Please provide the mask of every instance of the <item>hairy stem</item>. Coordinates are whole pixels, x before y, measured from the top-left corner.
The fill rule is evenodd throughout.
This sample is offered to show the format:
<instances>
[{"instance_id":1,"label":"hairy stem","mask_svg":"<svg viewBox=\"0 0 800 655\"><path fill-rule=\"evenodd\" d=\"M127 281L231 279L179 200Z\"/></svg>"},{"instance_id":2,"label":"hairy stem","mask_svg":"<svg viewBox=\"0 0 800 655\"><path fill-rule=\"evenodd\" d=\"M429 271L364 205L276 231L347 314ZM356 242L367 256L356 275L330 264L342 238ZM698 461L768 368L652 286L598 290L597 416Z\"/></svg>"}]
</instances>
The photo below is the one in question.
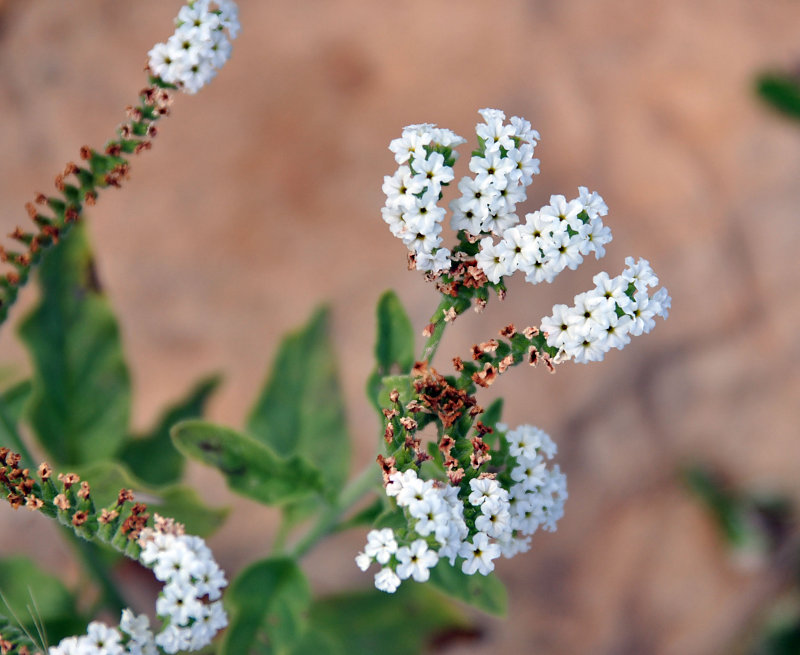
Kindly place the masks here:
<instances>
[{"instance_id":1,"label":"hairy stem","mask_svg":"<svg viewBox=\"0 0 800 655\"><path fill-rule=\"evenodd\" d=\"M306 554L324 537L334 531L342 516L367 494L377 486L377 476L378 468L374 463L370 463L345 488L336 502L324 508L317 521L289 552L290 556L296 559L300 559Z\"/></svg>"}]
</instances>

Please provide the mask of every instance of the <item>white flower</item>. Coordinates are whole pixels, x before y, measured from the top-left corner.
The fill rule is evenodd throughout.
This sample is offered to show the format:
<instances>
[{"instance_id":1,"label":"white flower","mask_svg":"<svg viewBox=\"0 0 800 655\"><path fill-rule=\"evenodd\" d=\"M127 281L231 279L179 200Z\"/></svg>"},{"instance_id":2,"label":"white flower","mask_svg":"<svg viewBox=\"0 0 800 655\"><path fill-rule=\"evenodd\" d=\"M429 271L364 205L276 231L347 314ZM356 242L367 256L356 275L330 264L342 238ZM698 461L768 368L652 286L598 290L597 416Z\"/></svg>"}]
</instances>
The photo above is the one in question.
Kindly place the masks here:
<instances>
[{"instance_id":1,"label":"white flower","mask_svg":"<svg viewBox=\"0 0 800 655\"><path fill-rule=\"evenodd\" d=\"M396 551L398 546L394 536L394 532L389 528L385 528L380 530L371 530L367 536L367 543L364 550L365 554L370 557L375 559L379 564L386 564Z\"/></svg>"},{"instance_id":2,"label":"white flower","mask_svg":"<svg viewBox=\"0 0 800 655\"><path fill-rule=\"evenodd\" d=\"M386 567L376 574L374 579L376 588L387 593L394 593L402 581L395 572L390 567Z\"/></svg>"},{"instance_id":3,"label":"white flower","mask_svg":"<svg viewBox=\"0 0 800 655\"><path fill-rule=\"evenodd\" d=\"M463 542L459 555L465 560L462 564L462 571L468 575L472 575L477 572L483 575L487 575L494 570L494 565L493 560L500 556L501 552L500 547L495 543L490 543L489 538L484 532L478 532L473 538L472 542Z\"/></svg>"},{"instance_id":4,"label":"white flower","mask_svg":"<svg viewBox=\"0 0 800 655\"><path fill-rule=\"evenodd\" d=\"M361 571L366 571L370 567L372 562L372 558L368 555L362 552L359 552L355 559L356 564Z\"/></svg>"},{"instance_id":5,"label":"white flower","mask_svg":"<svg viewBox=\"0 0 800 655\"><path fill-rule=\"evenodd\" d=\"M500 486L496 480L491 478L473 478L470 483L471 492L468 497L468 502L474 506L481 506L486 503L495 506L501 505L507 501L508 497L508 492Z\"/></svg>"},{"instance_id":6,"label":"white flower","mask_svg":"<svg viewBox=\"0 0 800 655\"><path fill-rule=\"evenodd\" d=\"M401 547L397 552L396 556L398 561L397 574L400 579L406 579L410 577L419 582L424 582L428 580L430 575L429 569L433 567L437 564L439 558L436 552L429 549L424 540L418 539L407 546Z\"/></svg>"},{"instance_id":7,"label":"white flower","mask_svg":"<svg viewBox=\"0 0 800 655\"><path fill-rule=\"evenodd\" d=\"M480 241L480 249L476 256L476 260L479 267L486 275L489 280L494 283L499 283L501 277L510 273L509 259L507 251L495 245L491 237L486 237Z\"/></svg>"}]
</instances>

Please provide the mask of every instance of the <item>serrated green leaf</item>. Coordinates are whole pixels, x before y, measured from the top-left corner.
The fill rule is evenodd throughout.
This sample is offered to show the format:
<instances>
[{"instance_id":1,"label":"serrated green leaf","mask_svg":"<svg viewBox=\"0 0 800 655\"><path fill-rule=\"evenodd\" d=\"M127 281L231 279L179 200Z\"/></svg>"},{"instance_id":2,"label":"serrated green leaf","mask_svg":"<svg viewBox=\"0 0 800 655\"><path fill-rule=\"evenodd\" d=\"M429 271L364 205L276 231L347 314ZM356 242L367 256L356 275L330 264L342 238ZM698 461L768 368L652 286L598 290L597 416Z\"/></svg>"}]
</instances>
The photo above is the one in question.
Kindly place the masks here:
<instances>
[{"instance_id":1,"label":"serrated green leaf","mask_svg":"<svg viewBox=\"0 0 800 655\"><path fill-rule=\"evenodd\" d=\"M137 493L137 499L147 503L150 513L156 512L165 517L171 517L184 524L189 533L201 536L207 536L214 532L224 521L228 513L228 509L207 507L191 486L181 484L173 484L162 486L154 486L145 483L119 462L106 461L93 463L76 469L81 478L90 484L92 497L96 507L103 507L112 503L121 488L128 488Z\"/></svg>"},{"instance_id":2,"label":"serrated green leaf","mask_svg":"<svg viewBox=\"0 0 800 655\"><path fill-rule=\"evenodd\" d=\"M24 557L16 556L0 560L0 612L7 621L9 626L22 628L38 641L39 637L34 623L41 622L44 626L50 643L57 643L62 637L85 630L85 618L77 611L75 598L59 579L41 570L35 563Z\"/></svg>"},{"instance_id":3,"label":"serrated green leaf","mask_svg":"<svg viewBox=\"0 0 800 655\"><path fill-rule=\"evenodd\" d=\"M433 640L452 633L469 633L469 622L460 610L426 585L406 582L393 594L387 594L374 589L340 594L313 602L309 615L309 632L327 635L341 650L349 655L404 655L429 652ZM296 649L292 655L312 655L316 651Z\"/></svg>"},{"instance_id":4,"label":"serrated green leaf","mask_svg":"<svg viewBox=\"0 0 800 655\"><path fill-rule=\"evenodd\" d=\"M27 410L31 425L41 444L60 465L72 466L109 458L115 453L127 432L130 409L130 378L123 354L118 326L109 303L97 284L90 250L82 227L78 224L43 260L39 270L40 302L21 324L20 334L30 353L33 365L33 388Z\"/></svg>"},{"instance_id":5,"label":"serrated green leaf","mask_svg":"<svg viewBox=\"0 0 800 655\"><path fill-rule=\"evenodd\" d=\"M267 446L246 435L229 428L198 420L189 420L177 424L171 431L173 442L182 454L219 469L226 478L229 487L236 492L268 505L283 505L322 491L322 478L320 472L301 456L279 457Z\"/></svg>"},{"instance_id":6,"label":"serrated green leaf","mask_svg":"<svg viewBox=\"0 0 800 655\"><path fill-rule=\"evenodd\" d=\"M219 385L221 380L220 376L212 376L201 381L181 400L166 410L150 434L140 437L129 437L122 446L116 457L136 472L142 481L152 484L166 484L180 480L186 460L175 447L170 436L170 429L181 420L202 417L209 398Z\"/></svg>"},{"instance_id":7,"label":"serrated green leaf","mask_svg":"<svg viewBox=\"0 0 800 655\"><path fill-rule=\"evenodd\" d=\"M225 603L229 613L229 624L220 648L220 655L262 654L276 655L291 652L292 647L298 643L305 629L304 614L310 603L311 596L309 586L301 570L291 558L274 558L260 561L249 566L236 577L225 595Z\"/></svg>"},{"instance_id":8,"label":"serrated green leaf","mask_svg":"<svg viewBox=\"0 0 800 655\"><path fill-rule=\"evenodd\" d=\"M329 335L328 314L327 309L318 309L305 327L285 337L280 346L269 377L250 414L248 421L248 433L283 457L299 456L319 467L327 492L339 491L346 480L349 466L350 444L346 422L343 396L340 388L334 351Z\"/></svg>"},{"instance_id":9,"label":"serrated green leaf","mask_svg":"<svg viewBox=\"0 0 800 655\"><path fill-rule=\"evenodd\" d=\"M508 600L506 588L493 573L485 576L479 574L467 575L444 560L440 560L438 564L431 570L430 584L450 596L490 614L502 617L507 613Z\"/></svg>"}]
</instances>

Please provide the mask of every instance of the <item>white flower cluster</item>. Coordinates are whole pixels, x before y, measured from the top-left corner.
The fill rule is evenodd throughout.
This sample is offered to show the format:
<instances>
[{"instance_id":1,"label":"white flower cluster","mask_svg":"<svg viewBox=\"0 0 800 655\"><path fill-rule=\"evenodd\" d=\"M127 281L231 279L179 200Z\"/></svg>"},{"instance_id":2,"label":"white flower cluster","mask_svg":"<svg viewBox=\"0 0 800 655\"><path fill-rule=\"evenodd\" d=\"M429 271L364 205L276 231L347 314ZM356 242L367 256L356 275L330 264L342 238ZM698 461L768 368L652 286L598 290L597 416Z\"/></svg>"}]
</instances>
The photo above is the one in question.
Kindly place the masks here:
<instances>
[{"instance_id":1,"label":"white flower cluster","mask_svg":"<svg viewBox=\"0 0 800 655\"><path fill-rule=\"evenodd\" d=\"M525 225L513 225L503 230L493 230L501 236L497 244L492 237L486 237L480 241L480 250L476 257L479 266L491 282L498 283L501 277L510 275L519 270L526 274L526 281L535 284L543 281L552 282L558 274L566 268L574 270L582 263L584 256L594 252L597 259L605 255L605 245L612 240L610 229L603 224L601 217L609 212L601 196L595 192L589 192L586 187L579 187L579 197L568 202L564 195L551 195L550 204L533 213L527 213Z\"/></svg>"},{"instance_id":2,"label":"white flower cluster","mask_svg":"<svg viewBox=\"0 0 800 655\"><path fill-rule=\"evenodd\" d=\"M146 615L136 616L128 609L123 610L119 628L112 628L98 622L89 623L86 636L67 638L48 650L48 655L157 655L160 649L171 654L186 650L197 651L207 646L219 630L227 626L227 617L220 599L222 590L227 584L224 574L215 561L203 539L195 536L169 533L146 529L138 539L141 546L140 561L153 570L156 578L165 583L156 604L156 612L168 625L154 637Z\"/></svg>"},{"instance_id":3,"label":"white flower cluster","mask_svg":"<svg viewBox=\"0 0 800 655\"><path fill-rule=\"evenodd\" d=\"M504 112L494 109L484 109L479 112L485 121L476 125L479 147L470 159L469 169L475 175L463 177L457 185L461 195L450 203L452 230L467 232L469 240L482 236L476 261L491 283L499 283L502 278L520 269L531 283L550 282L565 268L575 269L592 251L598 259L605 254L604 246L611 241L611 234L600 218L609 212L600 194L580 186L578 198L568 201L561 195L552 196L549 205L525 216L525 223L521 224L515 208L527 198L526 190L539 170L539 160L533 157L540 136L525 119L515 116L506 123ZM452 149L464 142L461 137L430 124L405 127L402 138L393 140L390 146L400 167L394 176L385 176L383 188L387 198L383 211L383 220L414 254L417 269L429 272L449 271L452 264L452 251L442 246L441 226L446 211L438 204L442 197L442 188L455 178L451 164L458 154Z\"/></svg>"},{"instance_id":4,"label":"white flower cluster","mask_svg":"<svg viewBox=\"0 0 800 655\"><path fill-rule=\"evenodd\" d=\"M152 530L144 531L139 541L143 548L139 558L141 562L152 569L156 578L165 583L156 604L156 613L169 624L155 638L155 643L167 653L174 653L184 650L199 650L209 644L217 632L227 625L227 618L220 599L222 590L227 584L224 574L214 559L210 550L200 537L167 533ZM210 603L202 602L207 597Z\"/></svg>"},{"instance_id":5,"label":"white flower cluster","mask_svg":"<svg viewBox=\"0 0 800 655\"><path fill-rule=\"evenodd\" d=\"M452 212L451 229L464 230L474 235L494 232L499 234L519 222L516 212L516 205L526 199L526 187L531 184L533 175L539 173L539 160L533 157L535 147L540 137L527 120L515 116L505 125L505 113L495 109L485 109L478 111L485 121L475 126L480 146L470 160L469 169L476 175L462 178L458 185L461 196L449 204Z\"/></svg>"},{"instance_id":6,"label":"white flower cluster","mask_svg":"<svg viewBox=\"0 0 800 655\"><path fill-rule=\"evenodd\" d=\"M158 43L149 52L149 66L153 74L168 83L173 84L193 95L216 76L217 70L223 66L230 56L232 47L230 40L236 38L240 30L237 4L232 0L191 0L180 10L176 20L176 30L166 43Z\"/></svg>"},{"instance_id":7,"label":"white flower cluster","mask_svg":"<svg viewBox=\"0 0 800 655\"><path fill-rule=\"evenodd\" d=\"M505 472L495 477L488 476L473 478L459 487L421 479L413 469L391 474L385 491L404 512L409 528L403 540L390 528L369 531L364 551L356 557L356 564L365 572L374 561L383 567L375 576L375 586L382 591L394 592L402 581L410 577L419 582L428 581L431 569L444 557L454 566L460 558L462 571L469 575L477 573L487 575L495 569L493 560L502 555L509 558L528 549L531 535L540 527L552 531L563 514L563 505L567 497L566 479L557 466L548 469L547 461L555 455L556 447L547 434L532 426L523 425L503 436L509 444L509 456ZM498 430L506 430L505 426L498 425Z\"/></svg>"},{"instance_id":8,"label":"white flower cluster","mask_svg":"<svg viewBox=\"0 0 800 655\"><path fill-rule=\"evenodd\" d=\"M451 149L466 141L448 129L440 129L430 123L405 127L401 137L392 141L390 146L400 167L393 176L384 177L383 189L387 199L382 211L383 219L390 227L392 234L402 239L404 243L416 256L417 269L433 272L450 268L450 249L439 247L442 241L441 233L445 210L437 205L442 196L442 188L454 179L452 165L458 154Z\"/></svg>"},{"instance_id":9,"label":"white flower cluster","mask_svg":"<svg viewBox=\"0 0 800 655\"><path fill-rule=\"evenodd\" d=\"M572 358L578 362L600 361L611 348L621 349L629 342L631 337L650 332L655 324L655 316L666 318L672 301L666 289L662 287L651 296L647 289L658 285L658 279L647 261L641 258L636 263L631 256L625 260L626 268L619 277L611 278L604 271L593 278L596 288L575 296L572 308L562 304L553 306L553 315L544 318L541 325L542 332L546 333L548 345L559 349L559 357L563 360Z\"/></svg>"},{"instance_id":10,"label":"white flower cluster","mask_svg":"<svg viewBox=\"0 0 800 655\"><path fill-rule=\"evenodd\" d=\"M158 651L149 627L149 618L145 615L136 616L131 610L126 608L123 612L118 629L110 627L101 622L93 622L88 625L87 634L79 637L69 637L62 640L59 644L48 649L48 655L157 655Z\"/></svg>"}]
</instances>

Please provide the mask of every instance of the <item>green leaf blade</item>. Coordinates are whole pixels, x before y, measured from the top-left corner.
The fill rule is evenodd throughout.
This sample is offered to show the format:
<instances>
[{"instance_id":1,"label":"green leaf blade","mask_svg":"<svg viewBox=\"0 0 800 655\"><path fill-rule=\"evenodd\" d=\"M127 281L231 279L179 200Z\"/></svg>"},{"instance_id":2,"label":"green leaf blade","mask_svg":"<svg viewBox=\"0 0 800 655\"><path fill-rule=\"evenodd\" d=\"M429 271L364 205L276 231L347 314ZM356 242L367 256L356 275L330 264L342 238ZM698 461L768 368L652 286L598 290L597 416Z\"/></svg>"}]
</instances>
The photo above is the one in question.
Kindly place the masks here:
<instances>
[{"instance_id":1,"label":"green leaf blade","mask_svg":"<svg viewBox=\"0 0 800 655\"><path fill-rule=\"evenodd\" d=\"M182 420L201 417L204 413L207 401L220 384L221 378L217 376L212 376L201 381L181 400L168 409L158 421L154 429L144 437L129 437L122 445L117 458L126 464L131 470L136 471L139 478L146 483L160 485L175 482L181 478L186 460L174 445L170 436L170 429Z\"/></svg>"},{"instance_id":2,"label":"green leaf blade","mask_svg":"<svg viewBox=\"0 0 800 655\"><path fill-rule=\"evenodd\" d=\"M20 326L20 334L30 353L33 364L33 387L27 409L30 422L41 444L60 465L74 466L111 457L126 435L130 412L130 377L124 358L118 326L109 303L97 284L88 243L81 227L77 226L44 259L40 268L41 302Z\"/></svg>"},{"instance_id":3,"label":"green leaf blade","mask_svg":"<svg viewBox=\"0 0 800 655\"><path fill-rule=\"evenodd\" d=\"M310 603L311 595L309 586L301 570L291 558L273 558L259 561L247 567L236 577L225 595L225 601L230 617L230 621L220 648L220 655L265 654L287 653L300 639L305 627L304 614Z\"/></svg>"},{"instance_id":4,"label":"green leaf blade","mask_svg":"<svg viewBox=\"0 0 800 655\"><path fill-rule=\"evenodd\" d=\"M270 374L249 416L247 429L256 439L284 457L294 455L301 456L320 469L327 492L339 491L347 478L349 466L350 442L346 422L343 396L340 386L334 349L329 334L329 312L323 308L316 311L306 326L284 338L279 348Z\"/></svg>"},{"instance_id":5,"label":"green leaf blade","mask_svg":"<svg viewBox=\"0 0 800 655\"><path fill-rule=\"evenodd\" d=\"M430 584L449 596L479 609L489 614L501 617L506 616L508 605L508 600L506 588L493 573L487 576L478 574L472 575L467 575L444 560L440 560L436 567L431 570Z\"/></svg>"},{"instance_id":6,"label":"green leaf blade","mask_svg":"<svg viewBox=\"0 0 800 655\"><path fill-rule=\"evenodd\" d=\"M172 430L172 438L178 450L186 456L216 468L222 472L231 490L268 505L283 505L294 502L321 491L323 482L320 472L304 458L297 456L284 458L277 455L267 446L249 436L225 427L198 420L188 420L177 424Z\"/></svg>"}]
</instances>

